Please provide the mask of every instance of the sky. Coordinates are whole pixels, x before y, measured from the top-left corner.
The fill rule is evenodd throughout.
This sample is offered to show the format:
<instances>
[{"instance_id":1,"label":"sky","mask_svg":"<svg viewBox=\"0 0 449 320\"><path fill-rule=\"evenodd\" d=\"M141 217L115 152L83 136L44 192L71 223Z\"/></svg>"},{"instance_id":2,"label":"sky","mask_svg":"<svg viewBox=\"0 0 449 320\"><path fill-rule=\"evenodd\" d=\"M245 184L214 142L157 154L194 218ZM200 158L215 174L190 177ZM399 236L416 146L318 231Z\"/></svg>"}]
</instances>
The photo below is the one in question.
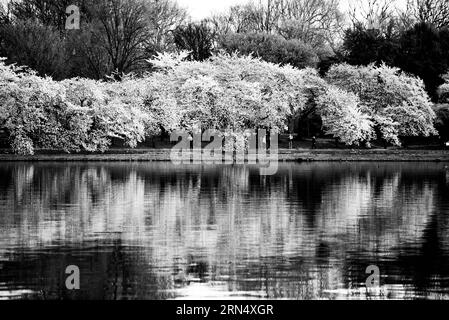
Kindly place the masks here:
<instances>
[{"instance_id":1,"label":"sky","mask_svg":"<svg viewBox=\"0 0 449 320\"><path fill-rule=\"evenodd\" d=\"M244 4L249 0L177 0L178 3L183 7L187 8L190 14L194 20L200 20L209 16L213 13L217 13L221 12L234 5L239 4Z\"/></svg>"}]
</instances>

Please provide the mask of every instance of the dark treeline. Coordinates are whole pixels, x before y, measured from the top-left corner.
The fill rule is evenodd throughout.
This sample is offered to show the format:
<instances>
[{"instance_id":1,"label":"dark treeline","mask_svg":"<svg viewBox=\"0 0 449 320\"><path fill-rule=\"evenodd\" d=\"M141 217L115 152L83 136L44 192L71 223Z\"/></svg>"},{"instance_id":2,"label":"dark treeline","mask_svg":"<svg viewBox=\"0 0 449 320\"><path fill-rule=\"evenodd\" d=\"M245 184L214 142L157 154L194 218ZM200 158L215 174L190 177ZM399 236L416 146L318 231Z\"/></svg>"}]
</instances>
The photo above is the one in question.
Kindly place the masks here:
<instances>
[{"instance_id":1,"label":"dark treeline","mask_svg":"<svg viewBox=\"0 0 449 320\"><path fill-rule=\"evenodd\" d=\"M120 73L140 72L148 66L145 60L152 57L157 52L174 50L174 46L172 30L186 21L186 11L178 7L176 3L169 0L25 0L10 2L2 17L0 31L0 55L8 58L7 62L28 66L42 75L49 75L58 80L77 76L97 79L101 79L115 72ZM79 30L65 30L67 16L66 9L71 3L80 7L81 25Z\"/></svg>"},{"instance_id":2,"label":"dark treeline","mask_svg":"<svg viewBox=\"0 0 449 320\"><path fill-rule=\"evenodd\" d=\"M332 63L346 62L353 65L382 64L398 67L423 79L431 97L437 100L437 88L444 83L443 76L449 68L449 0L409 0L407 7L396 7L394 1L376 0L354 2L349 12L341 12L340 0L259 0L232 7L228 11L198 22L192 23L185 9L172 0L12 0L2 13L0 31L0 55L8 58L7 62L28 66L42 75L49 75L58 80L77 76L97 79L101 79L114 73L123 73L148 71L149 65L145 61L158 52L185 50L191 52L190 59L205 60L218 50L251 54L270 62L293 65L299 68L308 67L318 67L323 74ZM66 8L75 3L81 10L81 30L64 30L67 17Z\"/></svg>"}]
</instances>

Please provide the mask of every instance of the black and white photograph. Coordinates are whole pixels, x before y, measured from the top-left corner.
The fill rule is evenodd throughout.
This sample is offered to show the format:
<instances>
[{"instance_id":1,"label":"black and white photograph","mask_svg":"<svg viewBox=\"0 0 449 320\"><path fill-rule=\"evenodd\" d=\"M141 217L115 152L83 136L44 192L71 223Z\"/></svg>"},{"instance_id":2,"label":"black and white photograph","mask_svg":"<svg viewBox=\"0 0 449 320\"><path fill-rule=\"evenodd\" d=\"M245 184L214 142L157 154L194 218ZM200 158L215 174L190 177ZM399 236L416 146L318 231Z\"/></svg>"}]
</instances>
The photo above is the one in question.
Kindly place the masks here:
<instances>
[{"instance_id":1,"label":"black and white photograph","mask_svg":"<svg viewBox=\"0 0 449 320\"><path fill-rule=\"evenodd\" d=\"M0 0L0 301L103 301L122 300L176 303L167 313L178 319L242 316L281 317L275 301L449 301L449 0ZM198 302L216 301L216 307L201 306Z\"/></svg>"}]
</instances>

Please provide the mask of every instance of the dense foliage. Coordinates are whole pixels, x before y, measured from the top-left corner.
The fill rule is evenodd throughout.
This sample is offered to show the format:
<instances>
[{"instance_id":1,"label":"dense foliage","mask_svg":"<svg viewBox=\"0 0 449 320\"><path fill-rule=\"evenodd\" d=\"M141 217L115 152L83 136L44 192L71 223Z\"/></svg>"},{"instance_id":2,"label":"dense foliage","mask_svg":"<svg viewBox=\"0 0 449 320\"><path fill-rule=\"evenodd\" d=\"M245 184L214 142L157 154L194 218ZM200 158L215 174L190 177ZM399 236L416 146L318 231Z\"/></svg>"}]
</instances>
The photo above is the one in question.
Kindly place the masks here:
<instances>
[{"instance_id":1,"label":"dense foliage","mask_svg":"<svg viewBox=\"0 0 449 320\"><path fill-rule=\"evenodd\" d=\"M437 96L436 91L439 85L443 83L441 76L449 69L449 30L445 29L436 29L431 25L424 23L419 23L412 27L412 28L401 33L395 32L395 29L387 29L384 33L377 29L367 29L360 26L356 26L352 29L346 30L343 46L345 54L343 60L352 65L367 65L373 63L379 65L383 63L400 68L423 79L428 93L435 99Z\"/></svg>"},{"instance_id":2,"label":"dense foliage","mask_svg":"<svg viewBox=\"0 0 449 320\"><path fill-rule=\"evenodd\" d=\"M281 36L277 35L262 33L230 33L221 39L221 47L230 53L237 52L244 55L253 55L260 58L265 61L283 65L288 64L297 68L316 67L319 61L318 55L311 46L297 39L287 40Z\"/></svg>"},{"instance_id":3,"label":"dense foliage","mask_svg":"<svg viewBox=\"0 0 449 320\"><path fill-rule=\"evenodd\" d=\"M160 94L157 90L150 90L157 96L152 99L159 105L169 105L176 103L175 108L180 119L179 127L193 132L197 128L242 132L247 129L266 128L280 132L285 127L288 116L305 107L304 84L304 76L308 70L299 70L287 65L283 67L246 56L220 54L204 62L188 61L182 61L173 56L165 55L160 56L151 62L161 70L151 77L153 86L165 85L164 94Z\"/></svg>"},{"instance_id":4,"label":"dense foliage","mask_svg":"<svg viewBox=\"0 0 449 320\"><path fill-rule=\"evenodd\" d=\"M172 31L186 21L186 12L173 0L77 0L73 1L63 0L23 0L9 2L6 12L2 12L0 3L0 56L8 58L6 63L15 63L28 66L42 76L49 75L57 79L64 79L78 76L96 79L102 79L114 73L142 73L150 69L146 61L157 52L175 50ZM79 30L65 30L67 15L66 10L69 5L78 5L81 17Z\"/></svg>"},{"instance_id":5,"label":"dense foliage","mask_svg":"<svg viewBox=\"0 0 449 320\"><path fill-rule=\"evenodd\" d=\"M435 104L434 108L437 115L436 127L441 137L445 142L449 140L449 73L442 77L446 82L440 86L438 90L439 103Z\"/></svg>"},{"instance_id":6,"label":"dense foliage","mask_svg":"<svg viewBox=\"0 0 449 320\"><path fill-rule=\"evenodd\" d=\"M0 46L1 55L8 58L8 62L18 63L20 65L32 66L34 70L41 74L46 74L58 79L63 79L68 76L69 69L65 67L66 53L66 43L62 41L56 28L51 26L46 26L40 23L30 19L31 20L20 20L13 24L5 24L0 27L0 37L1 41Z\"/></svg>"},{"instance_id":7,"label":"dense foliage","mask_svg":"<svg viewBox=\"0 0 449 320\"><path fill-rule=\"evenodd\" d=\"M215 37L214 33L210 30L206 24L203 23L199 24L191 23L185 26L178 26L173 32L174 43L179 50L189 52L189 57L191 60L202 61L212 56L212 52L214 47L214 43Z\"/></svg>"},{"instance_id":8,"label":"dense foliage","mask_svg":"<svg viewBox=\"0 0 449 320\"><path fill-rule=\"evenodd\" d=\"M407 1L408 5L396 8L393 0L358 1L354 7L354 11L342 12L341 0L274 0L252 1L236 5L196 23L191 23L186 11L173 0L7 0L8 6L0 7L0 56L7 57L6 64L26 65L42 76L49 76L58 80L79 77L102 80L114 74L118 80L122 73L144 74L152 68L146 61L161 52L176 53L183 50L189 51L189 59L203 61L223 48L228 54L237 51L244 55L251 54L265 61L284 65L289 64L297 68L318 67L323 76L331 65L345 62L353 65L386 64L422 78L428 93L435 102L438 96L436 90L443 82L442 76L449 68L449 2L445 0L421 0ZM81 30L65 30L67 7L73 4L79 7L81 15Z\"/></svg>"},{"instance_id":9,"label":"dense foliage","mask_svg":"<svg viewBox=\"0 0 449 320\"><path fill-rule=\"evenodd\" d=\"M32 154L36 148L54 149L68 152L87 151L105 151L115 137L133 147L144 138L181 128L192 132L198 129L214 129L227 133L242 135L246 129L265 128L279 132L284 128L288 117L305 106L305 97L303 93L305 70L299 70L289 66L282 67L252 58L223 55L216 56L204 62L185 61L186 54L182 56L164 54L150 61L158 71L141 78L126 77L119 82L105 82L76 78L59 82L37 76L34 72L0 63L0 126L6 129L14 152L22 154Z\"/></svg>"},{"instance_id":10,"label":"dense foliage","mask_svg":"<svg viewBox=\"0 0 449 320\"><path fill-rule=\"evenodd\" d=\"M324 94L319 96L317 100L317 104L321 114L325 131L329 134L348 145L357 145L364 143L369 145L369 141L373 138L374 134L373 129L373 123L368 115L362 111L360 101L357 95L350 93L338 88L330 86Z\"/></svg>"},{"instance_id":11,"label":"dense foliage","mask_svg":"<svg viewBox=\"0 0 449 320\"><path fill-rule=\"evenodd\" d=\"M433 124L435 116L432 105L421 80L404 74L397 69L381 66L354 67L346 64L333 66L324 80L314 68L298 69L289 65L281 66L247 56L220 54L202 62L187 60L188 52L179 55L161 54L150 61L155 71L142 77L123 77L120 82L111 80L106 82L77 78L61 81L40 77L33 71L0 63L0 127L6 129L13 151L20 154L31 154L38 148L61 150L66 152L93 151L105 151L111 144L112 139L122 140L124 144L133 147L147 138L181 129L192 133L200 130L213 129L237 138L244 138L246 129L267 129L273 132L282 132L291 121L313 111L321 118L324 131L348 145L368 144L374 138L381 138L393 144L400 145L400 136L428 136L436 133Z\"/></svg>"},{"instance_id":12,"label":"dense foliage","mask_svg":"<svg viewBox=\"0 0 449 320\"><path fill-rule=\"evenodd\" d=\"M352 28L345 31L345 36L343 44L343 49L345 53L344 61L352 65L367 65L373 63L379 64L384 63L390 65L394 65L400 50L399 42L393 29L388 29L386 33L378 29L366 29L361 25L357 25Z\"/></svg>"},{"instance_id":13,"label":"dense foliage","mask_svg":"<svg viewBox=\"0 0 449 320\"><path fill-rule=\"evenodd\" d=\"M449 29L436 29L432 26L427 24L417 24L410 30L404 33L400 40L401 53L397 61L396 66L419 77L423 80L430 95L436 99L436 90L443 82L442 76L449 68Z\"/></svg>"},{"instance_id":14,"label":"dense foliage","mask_svg":"<svg viewBox=\"0 0 449 320\"><path fill-rule=\"evenodd\" d=\"M436 134L434 127L435 114L432 109L432 104L422 81L418 78L407 75L398 69L382 65L378 67L371 65L364 67L357 67L343 64L332 67L325 78L332 84L356 94L360 100L361 113L368 115L373 124L377 137L396 145L401 145L400 137L411 136L428 136Z\"/></svg>"},{"instance_id":15,"label":"dense foliage","mask_svg":"<svg viewBox=\"0 0 449 320\"><path fill-rule=\"evenodd\" d=\"M75 79L58 82L54 81L50 78L43 78L38 76L33 72L12 66L7 66L2 62L0 66L0 126L8 132L11 147L16 154L33 154L36 148L59 150L67 152L90 151L103 151L107 149L111 142L112 137L121 139L128 145L133 147L144 138L149 122L147 115L143 113L138 103L127 98L129 93L125 97L117 93L112 94L105 88L105 84L93 80Z\"/></svg>"},{"instance_id":16,"label":"dense foliage","mask_svg":"<svg viewBox=\"0 0 449 320\"><path fill-rule=\"evenodd\" d=\"M191 132L213 128L242 142L247 129L267 129L273 132L295 131L299 137L326 134L347 145L367 145L376 140L399 146L403 137L428 137L439 133L443 139L449 139L449 6L448 0L414 0L403 10L392 9L389 0L359 1L356 9L345 16L338 0L277 0L249 1L200 22L190 23L186 11L173 0L74 0L23 0L10 2L3 10L0 4L0 57L5 57L0 63L0 132L6 132L13 152L30 155L37 149L53 149L67 152L104 151L119 140L131 148L148 138L181 129ZM65 30L67 6L75 3L81 10L80 30Z\"/></svg>"}]
</instances>

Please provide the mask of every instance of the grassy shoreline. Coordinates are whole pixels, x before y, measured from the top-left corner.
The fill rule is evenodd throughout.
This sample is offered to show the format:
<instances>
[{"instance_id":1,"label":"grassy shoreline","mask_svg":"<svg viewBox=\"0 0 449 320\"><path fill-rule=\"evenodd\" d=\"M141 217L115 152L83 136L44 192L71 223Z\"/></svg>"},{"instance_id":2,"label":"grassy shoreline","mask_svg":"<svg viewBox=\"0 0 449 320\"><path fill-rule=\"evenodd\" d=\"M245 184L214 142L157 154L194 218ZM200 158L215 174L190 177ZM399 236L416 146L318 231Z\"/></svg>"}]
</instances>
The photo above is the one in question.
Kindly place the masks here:
<instances>
[{"instance_id":1,"label":"grassy shoreline","mask_svg":"<svg viewBox=\"0 0 449 320\"><path fill-rule=\"evenodd\" d=\"M293 150L283 149L279 149L279 161L288 162L315 161L381 161L404 162L449 162L449 150L434 150L374 149L369 150L361 149L321 149L317 150L305 149L297 149ZM104 153L98 153L66 154L47 151L43 151L31 156L23 156L4 153L0 153L0 162L29 161L87 161L91 162L104 161L161 161L170 161L170 155L171 149L111 149Z\"/></svg>"}]
</instances>

